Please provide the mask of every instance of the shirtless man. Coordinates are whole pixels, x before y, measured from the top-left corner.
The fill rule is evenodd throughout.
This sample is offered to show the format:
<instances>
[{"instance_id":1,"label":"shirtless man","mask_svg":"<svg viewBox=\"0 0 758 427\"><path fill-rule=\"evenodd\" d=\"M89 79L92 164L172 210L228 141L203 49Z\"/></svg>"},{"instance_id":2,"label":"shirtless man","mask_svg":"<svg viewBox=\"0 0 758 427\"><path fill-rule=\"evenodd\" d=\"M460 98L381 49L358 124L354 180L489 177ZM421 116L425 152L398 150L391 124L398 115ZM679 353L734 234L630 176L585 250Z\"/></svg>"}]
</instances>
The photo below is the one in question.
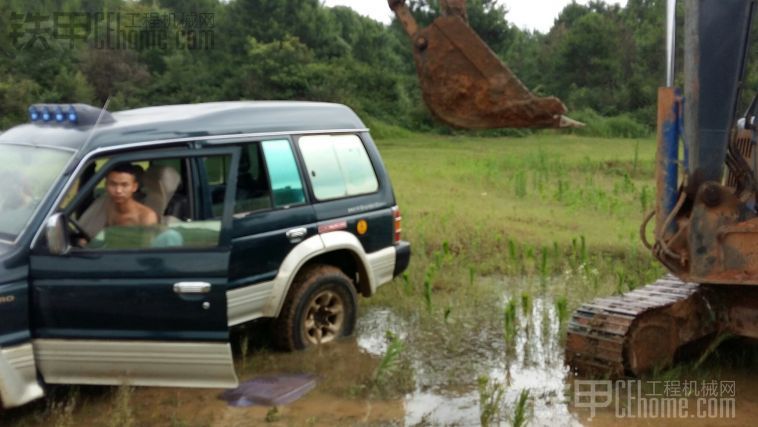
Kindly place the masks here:
<instances>
[{"instance_id":1,"label":"shirtless man","mask_svg":"<svg viewBox=\"0 0 758 427\"><path fill-rule=\"evenodd\" d=\"M107 214L106 227L117 226L146 226L158 224L158 217L155 211L139 202L133 199L134 193L138 190L137 173L135 167L127 163L122 163L115 166L108 174L106 178L106 189L111 202L108 207Z\"/></svg>"}]
</instances>

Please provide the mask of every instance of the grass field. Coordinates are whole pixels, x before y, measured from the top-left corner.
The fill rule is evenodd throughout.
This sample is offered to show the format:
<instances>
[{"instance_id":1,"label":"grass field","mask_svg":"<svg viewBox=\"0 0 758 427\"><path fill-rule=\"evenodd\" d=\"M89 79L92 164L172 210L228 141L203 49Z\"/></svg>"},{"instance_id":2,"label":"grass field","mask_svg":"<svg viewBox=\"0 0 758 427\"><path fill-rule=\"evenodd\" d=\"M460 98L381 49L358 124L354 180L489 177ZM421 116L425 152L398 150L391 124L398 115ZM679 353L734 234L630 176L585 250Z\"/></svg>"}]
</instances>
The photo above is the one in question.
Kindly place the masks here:
<instances>
[{"instance_id":1,"label":"grass field","mask_svg":"<svg viewBox=\"0 0 758 427\"><path fill-rule=\"evenodd\" d=\"M417 289L433 270L439 270L440 257L446 260L431 285L442 293L454 292L473 275L537 276L545 278L569 272L589 274L592 293L606 294L640 285L655 277L662 271L640 242L639 230L643 217L654 205L654 160L655 144L653 140L594 139L560 135L543 134L526 138L496 138L436 137L420 135L380 140L378 145L391 175L404 220L405 237L413 243L414 254L408 279ZM374 302L383 305L397 300L393 294L402 290L397 286L383 292ZM572 289L568 296L572 306L589 295L586 289Z\"/></svg>"}]
</instances>

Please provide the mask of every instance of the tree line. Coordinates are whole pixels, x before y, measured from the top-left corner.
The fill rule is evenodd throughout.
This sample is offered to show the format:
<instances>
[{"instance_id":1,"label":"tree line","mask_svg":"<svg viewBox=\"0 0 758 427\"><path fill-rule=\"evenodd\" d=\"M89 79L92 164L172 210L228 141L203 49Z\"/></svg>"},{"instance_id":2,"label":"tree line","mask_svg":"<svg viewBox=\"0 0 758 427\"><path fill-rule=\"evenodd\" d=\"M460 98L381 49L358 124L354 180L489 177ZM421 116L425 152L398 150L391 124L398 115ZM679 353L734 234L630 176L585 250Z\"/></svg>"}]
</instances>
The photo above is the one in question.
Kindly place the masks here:
<instances>
[{"instance_id":1,"label":"tree line","mask_svg":"<svg viewBox=\"0 0 758 427\"><path fill-rule=\"evenodd\" d=\"M342 102L352 107L371 124L423 131L452 132L433 119L422 102L409 41L396 21L386 26L344 7L327 8L318 0L141 0L45 0L34 2L3 0L0 9L0 130L25 120L27 105L39 102L81 102L101 105L110 97L112 110L152 105L247 99L285 99ZM612 126L608 132L626 136L650 133L654 127L656 90L664 78L664 0L629 0L625 8L595 0L587 5L567 4L547 34L519 29L508 21L507 0L467 0L470 25L535 94L559 96L578 119L594 123L604 121ZM420 24L426 25L440 13L437 0L407 0Z\"/></svg>"}]
</instances>

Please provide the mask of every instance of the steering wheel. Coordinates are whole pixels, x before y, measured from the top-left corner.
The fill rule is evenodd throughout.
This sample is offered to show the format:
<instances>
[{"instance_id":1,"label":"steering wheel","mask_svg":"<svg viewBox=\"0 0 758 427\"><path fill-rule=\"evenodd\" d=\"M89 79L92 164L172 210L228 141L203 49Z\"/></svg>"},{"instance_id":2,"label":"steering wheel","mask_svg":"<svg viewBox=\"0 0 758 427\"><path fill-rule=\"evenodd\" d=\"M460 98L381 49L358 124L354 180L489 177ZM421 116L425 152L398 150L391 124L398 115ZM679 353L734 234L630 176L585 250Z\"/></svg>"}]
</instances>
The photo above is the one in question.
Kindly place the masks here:
<instances>
[{"instance_id":1,"label":"steering wheel","mask_svg":"<svg viewBox=\"0 0 758 427\"><path fill-rule=\"evenodd\" d=\"M74 229L78 236L80 236L87 240L88 242L92 240L92 236L90 236L88 232L86 232L82 226L77 221L72 218L68 218L68 223L72 225Z\"/></svg>"}]
</instances>

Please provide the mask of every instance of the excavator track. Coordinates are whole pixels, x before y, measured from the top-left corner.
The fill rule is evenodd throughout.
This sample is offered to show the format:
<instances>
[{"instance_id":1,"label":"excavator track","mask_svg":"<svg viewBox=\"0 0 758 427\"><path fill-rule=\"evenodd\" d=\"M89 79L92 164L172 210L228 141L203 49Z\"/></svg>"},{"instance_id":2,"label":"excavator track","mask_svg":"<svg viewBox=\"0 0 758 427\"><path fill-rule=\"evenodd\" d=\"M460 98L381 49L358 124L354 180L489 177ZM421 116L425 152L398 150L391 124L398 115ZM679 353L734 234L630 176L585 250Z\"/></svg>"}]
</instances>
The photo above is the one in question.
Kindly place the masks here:
<instances>
[{"instance_id":1,"label":"excavator track","mask_svg":"<svg viewBox=\"0 0 758 427\"><path fill-rule=\"evenodd\" d=\"M702 316L704 306L709 309L706 299L702 298L702 287L696 284L683 282L670 274L653 283L622 295L596 299L580 307L574 312L567 329L566 362L579 374L615 378L622 377L627 374L639 375L656 363L671 361L681 341L689 341L706 335L711 332L710 328L700 326L704 322L694 322L697 326L693 328L687 317Z\"/></svg>"}]
</instances>

